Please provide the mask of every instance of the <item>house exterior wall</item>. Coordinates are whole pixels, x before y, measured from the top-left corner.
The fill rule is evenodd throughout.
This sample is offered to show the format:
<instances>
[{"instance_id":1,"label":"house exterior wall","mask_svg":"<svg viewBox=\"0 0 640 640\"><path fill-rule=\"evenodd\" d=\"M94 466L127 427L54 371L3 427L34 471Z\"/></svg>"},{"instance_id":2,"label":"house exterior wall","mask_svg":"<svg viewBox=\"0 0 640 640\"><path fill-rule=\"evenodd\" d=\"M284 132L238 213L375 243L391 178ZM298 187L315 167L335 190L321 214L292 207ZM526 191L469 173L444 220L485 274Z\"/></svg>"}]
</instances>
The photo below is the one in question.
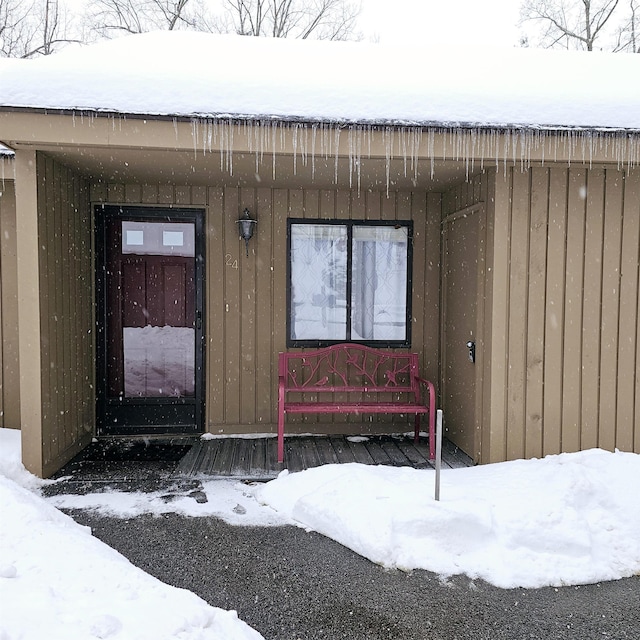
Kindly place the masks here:
<instances>
[{"instance_id":1,"label":"house exterior wall","mask_svg":"<svg viewBox=\"0 0 640 640\"><path fill-rule=\"evenodd\" d=\"M419 353L426 376L438 383L440 350L440 235L443 216L482 205L486 221L480 244L483 277L482 308L476 319L482 342L477 368L476 425L481 431L479 462L489 462L599 446L637 451L640 445L638 268L640 237L638 139L633 135L616 137L544 133L425 131L421 147L403 156L403 149L418 133L373 129L337 134L328 126L312 134L303 124L248 124L110 117L74 118L67 114L1 112L0 137L16 149L17 275L22 413L31 470L52 469L81 443L93 426L93 390L94 348L84 341L96 325L86 315L93 307L93 267L90 257L91 203L193 206L206 210L207 292L207 430L213 432L270 431L275 424L276 353L285 348L286 218L291 217L414 219L412 349ZM259 218L258 230L246 259L234 222L246 206ZM340 424L320 424L312 415L290 431L340 430ZM354 171L353 152L366 147L369 171ZM80 342L78 377L68 366ZM75 412L76 419L55 418L54 411ZM303 163L314 142L325 146ZM72 315L74 304L83 307L78 317ZM482 163L491 168L474 177ZM2 261L3 297L6 263ZM50 373L52 361L62 372Z\"/></svg>"},{"instance_id":2,"label":"house exterior wall","mask_svg":"<svg viewBox=\"0 0 640 640\"><path fill-rule=\"evenodd\" d=\"M483 411L483 428L489 440L481 461L485 462L534 457L595 447L640 452L640 337L639 333L640 193L640 170L632 169L541 166L525 170L514 168L495 174L491 320L491 389Z\"/></svg>"},{"instance_id":3,"label":"house exterior wall","mask_svg":"<svg viewBox=\"0 0 640 640\"><path fill-rule=\"evenodd\" d=\"M0 426L7 428L20 428L19 359L17 285L15 184L13 179L0 177L0 346ZM0 163L9 164L9 161L0 159ZM9 171L8 167L3 167L3 171ZM9 169L13 173L13 166Z\"/></svg>"},{"instance_id":4,"label":"house exterior wall","mask_svg":"<svg viewBox=\"0 0 640 640\"><path fill-rule=\"evenodd\" d=\"M414 228L412 312L412 350L418 352L425 375L435 381L438 374L439 329L438 325L440 196L436 194L401 192L340 190L170 186L162 184L94 184L91 193L92 203L195 206L206 210L206 304L207 312L206 383L206 431L217 433L273 432L277 423L277 353L286 349L286 223L287 217L413 220ZM344 418L340 415L330 424L325 417L321 424L316 415L288 417L288 432L344 430ZM249 257L245 257L245 246L238 236L236 221L246 206L258 220L257 232L249 245ZM376 422L387 422L391 419L381 416L368 425L374 431Z\"/></svg>"},{"instance_id":5,"label":"house exterior wall","mask_svg":"<svg viewBox=\"0 0 640 640\"><path fill-rule=\"evenodd\" d=\"M46 477L55 471L86 445L94 433L95 377L95 356L94 341L92 235L87 183L65 167L40 152L36 157L37 169L37 233L38 239L41 408L41 468L34 471ZM34 381L23 377L22 384L26 387L33 385ZM31 456L23 456L27 466ZM27 319L21 314L21 324Z\"/></svg>"}]
</instances>

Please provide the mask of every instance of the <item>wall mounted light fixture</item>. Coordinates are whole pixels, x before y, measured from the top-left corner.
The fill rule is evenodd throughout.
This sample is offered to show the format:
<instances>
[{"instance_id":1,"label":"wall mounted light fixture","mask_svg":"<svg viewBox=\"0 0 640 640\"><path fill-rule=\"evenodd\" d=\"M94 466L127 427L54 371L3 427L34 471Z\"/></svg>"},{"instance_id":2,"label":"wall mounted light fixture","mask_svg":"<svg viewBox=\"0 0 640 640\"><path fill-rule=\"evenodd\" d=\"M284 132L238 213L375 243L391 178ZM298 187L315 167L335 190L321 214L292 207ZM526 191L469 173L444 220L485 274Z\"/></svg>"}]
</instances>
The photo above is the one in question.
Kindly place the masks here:
<instances>
[{"instance_id":1,"label":"wall mounted light fixture","mask_svg":"<svg viewBox=\"0 0 640 640\"><path fill-rule=\"evenodd\" d=\"M240 237L245 241L246 255L248 258L248 245L249 241L253 236L257 221L256 219L252 219L249 210L245 207L242 217L237 221Z\"/></svg>"}]
</instances>

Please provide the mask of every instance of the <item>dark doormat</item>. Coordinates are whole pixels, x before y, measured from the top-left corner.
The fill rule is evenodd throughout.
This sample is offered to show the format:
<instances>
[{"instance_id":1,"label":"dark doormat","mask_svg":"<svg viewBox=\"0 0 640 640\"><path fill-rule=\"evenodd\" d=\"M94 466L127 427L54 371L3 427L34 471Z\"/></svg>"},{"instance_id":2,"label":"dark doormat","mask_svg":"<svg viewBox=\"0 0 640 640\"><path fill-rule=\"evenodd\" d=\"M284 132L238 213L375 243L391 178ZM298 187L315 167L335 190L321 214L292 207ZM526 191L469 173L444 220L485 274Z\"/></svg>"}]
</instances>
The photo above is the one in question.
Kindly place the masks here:
<instances>
[{"instance_id":1,"label":"dark doormat","mask_svg":"<svg viewBox=\"0 0 640 640\"><path fill-rule=\"evenodd\" d=\"M144 462L177 462L188 452L192 445L193 441L177 440L152 440L111 439L107 440L100 440L92 443L81 452L74 460L75 462L86 461L131 462L139 461Z\"/></svg>"},{"instance_id":2,"label":"dark doormat","mask_svg":"<svg viewBox=\"0 0 640 640\"><path fill-rule=\"evenodd\" d=\"M55 474L52 479L60 481L48 488L47 493L66 492L80 493L101 488L120 488L124 490L136 489L150 491L156 490L160 486L166 485L180 461L189 452L197 438L142 439L110 438L93 442Z\"/></svg>"}]
</instances>

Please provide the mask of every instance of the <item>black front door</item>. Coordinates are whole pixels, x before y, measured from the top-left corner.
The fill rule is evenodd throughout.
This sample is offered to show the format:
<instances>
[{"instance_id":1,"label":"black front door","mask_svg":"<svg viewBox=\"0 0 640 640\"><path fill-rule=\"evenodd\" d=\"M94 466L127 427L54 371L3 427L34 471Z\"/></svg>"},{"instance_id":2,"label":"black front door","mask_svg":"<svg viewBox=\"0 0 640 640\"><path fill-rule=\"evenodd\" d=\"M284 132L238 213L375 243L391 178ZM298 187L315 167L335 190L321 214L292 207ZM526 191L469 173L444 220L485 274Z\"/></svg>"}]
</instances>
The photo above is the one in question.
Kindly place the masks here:
<instances>
[{"instance_id":1,"label":"black front door","mask_svg":"<svg viewBox=\"0 0 640 640\"><path fill-rule=\"evenodd\" d=\"M98 303L97 406L98 433L102 435L129 434L198 433L202 431L203 348L204 342L202 317L204 298L203 212L198 210L154 209L137 207L97 206L96 214L97 299Z\"/></svg>"}]
</instances>

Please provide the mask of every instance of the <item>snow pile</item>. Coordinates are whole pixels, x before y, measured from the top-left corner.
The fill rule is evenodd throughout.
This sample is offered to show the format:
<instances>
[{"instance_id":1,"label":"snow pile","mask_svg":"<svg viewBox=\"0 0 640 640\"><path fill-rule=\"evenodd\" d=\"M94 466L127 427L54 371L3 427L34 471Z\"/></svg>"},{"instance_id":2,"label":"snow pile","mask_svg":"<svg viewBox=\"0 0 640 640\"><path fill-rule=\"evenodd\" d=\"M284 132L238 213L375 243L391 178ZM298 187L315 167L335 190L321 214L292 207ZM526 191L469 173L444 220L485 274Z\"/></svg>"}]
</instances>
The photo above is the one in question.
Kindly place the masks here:
<instances>
[{"instance_id":1,"label":"snow pile","mask_svg":"<svg viewBox=\"0 0 640 640\"><path fill-rule=\"evenodd\" d=\"M0 638L42 639L101 638L209 640L256 640L263 637L238 619L236 613L211 607L191 592L166 585L130 564L124 557L92 536L88 528L83 527L7 476L7 471L15 478L14 457L15 434L2 429L0 433L0 502L2 514L0 529L0 599L2 606Z\"/></svg>"},{"instance_id":2,"label":"snow pile","mask_svg":"<svg viewBox=\"0 0 640 640\"><path fill-rule=\"evenodd\" d=\"M0 431L0 475L28 489L36 489L41 486L46 482L38 478L26 470L22 463L21 454L21 431L17 429L6 429L2 428Z\"/></svg>"},{"instance_id":3,"label":"snow pile","mask_svg":"<svg viewBox=\"0 0 640 640\"><path fill-rule=\"evenodd\" d=\"M214 117L223 116L337 122L534 127L640 129L640 83L631 79L640 77L639 55L521 49L466 49L457 43L454 48L415 46L387 46L365 43L275 39L173 31L134 35L32 60L0 59L1 104L5 106L106 111L119 113Z\"/></svg>"},{"instance_id":4,"label":"snow pile","mask_svg":"<svg viewBox=\"0 0 640 640\"><path fill-rule=\"evenodd\" d=\"M640 573L640 502L632 489L640 484L640 455L591 450L579 453L550 456L540 460L521 461L442 471L441 502L433 500L434 472L408 469L357 465L330 465L280 477L257 492L257 498L305 527L332 538L378 564L407 570L423 568L445 575L462 574L483 579L501 588L580 584L616 579Z\"/></svg>"},{"instance_id":5,"label":"snow pile","mask_svg":"<svg viewBox=\"0 0 640 640\"><path fill-rule=\"evenodd\" d=\"M0 569L0 602L11 602L7 610L23 612L10 619L14 625L30 624L26 610L30 592L42 599L42 609L51 615L52 639L59 628L83 630L65 637L87 637L87 623L102 628L144 629L147 615L161 616L166 629L178 629L184 620L185 638L256 637L230 613L213 610L190 594L178 593L141 572L52 507L95 510L108 515L129 518L145 513L178 513L191 517L219 517L235 525L268 526L294 524L326 535L379 564L404 570L425 569L444 575L465 574L504 588L587 584L640 574L640 503L632 488L640 485L640 454L594 450L441 472L441 502L433 499L435 471L353 464L328 465L293 474L285 473L265 485L248 485L230 480L206 480L197 494L129 493L111 491L82 495L60 495L48 499L49 505L0 475L0 502L3 511ZM6 471L6 451L16 444L12 433L10 443L1 429L0 473ZM197 636L195 630L210 624L212 635ZM102 575L100 583L87 582L83 576ZM224 635L220 630L227 623L236 635ZM176 603L173 609L162 604L167 597Z\"/></svg>"}]
</instances>

